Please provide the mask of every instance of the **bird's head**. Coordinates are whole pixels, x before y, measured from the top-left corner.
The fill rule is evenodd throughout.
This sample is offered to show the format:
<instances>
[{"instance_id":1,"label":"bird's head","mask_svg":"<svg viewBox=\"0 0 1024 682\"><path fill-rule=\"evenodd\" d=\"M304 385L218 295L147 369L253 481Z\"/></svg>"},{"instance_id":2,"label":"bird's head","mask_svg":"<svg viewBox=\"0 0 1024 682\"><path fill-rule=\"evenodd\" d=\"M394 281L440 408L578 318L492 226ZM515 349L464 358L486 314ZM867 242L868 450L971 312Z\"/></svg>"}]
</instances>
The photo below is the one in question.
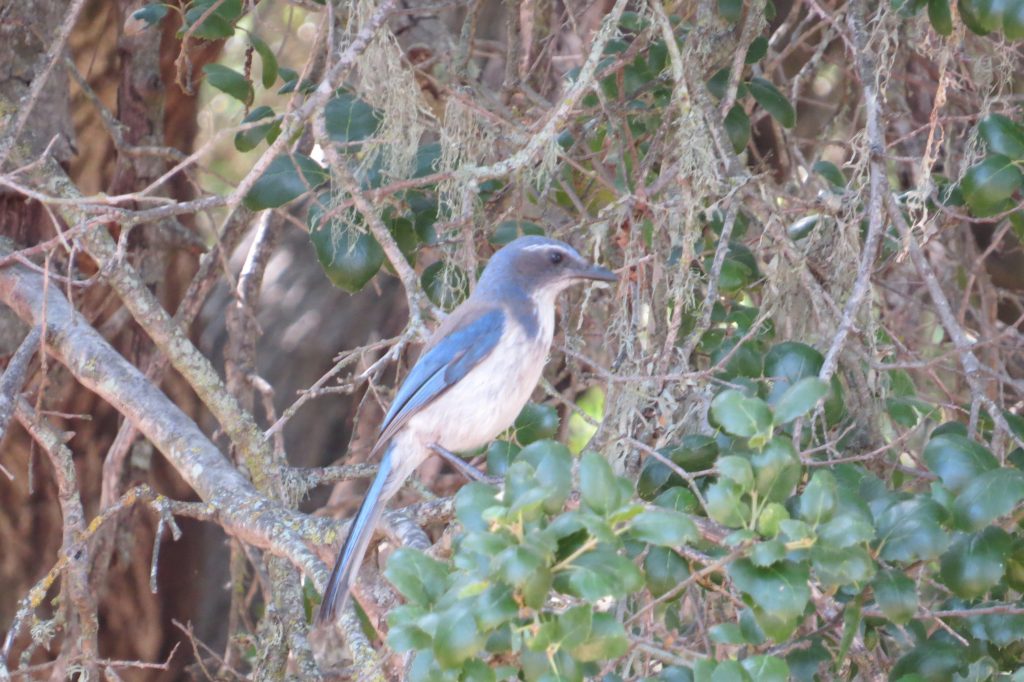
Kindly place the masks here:
<instances>
[{"instance_id":1,"label":"bird's head","mask_svg":"<svg viewBox=\"0 0 1024 682\"><path fill-rule=\"evenodd\" d=\"M617 278L611 270L588 262L573 248L562 241L538 236L525 236L514 240L494 254L482 274L478 284L478 290L498 292L512 288L522 291L536 300L552 298L561 291L573 284L589 280L594 281L614 282Z\"/></svg>"}]
</instances>

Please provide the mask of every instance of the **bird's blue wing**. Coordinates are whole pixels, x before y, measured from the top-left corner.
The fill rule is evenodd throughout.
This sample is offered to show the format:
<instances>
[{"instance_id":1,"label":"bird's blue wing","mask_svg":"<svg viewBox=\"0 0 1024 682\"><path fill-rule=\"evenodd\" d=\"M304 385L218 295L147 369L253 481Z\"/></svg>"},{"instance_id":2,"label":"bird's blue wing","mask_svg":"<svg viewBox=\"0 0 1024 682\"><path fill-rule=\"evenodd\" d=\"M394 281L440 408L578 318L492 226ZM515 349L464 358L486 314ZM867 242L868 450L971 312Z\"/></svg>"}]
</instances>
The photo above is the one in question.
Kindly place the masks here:
<instances>
[{"instance_id":1,"label":"bird's blue wing","mask_svg":"<svg viewBox=\"0 0 1024 682\"><path fill-rule=\"evenodd\" d=\"M419 359L399 389L391 406L382 423L378 446L387 442L409 418L461 379L497 346L505 326L505 315L501 309L491 308L483 310L468 310L471 314L452 321L453 325L448 333L430 347Z\"/></svg>"}]
</instances>

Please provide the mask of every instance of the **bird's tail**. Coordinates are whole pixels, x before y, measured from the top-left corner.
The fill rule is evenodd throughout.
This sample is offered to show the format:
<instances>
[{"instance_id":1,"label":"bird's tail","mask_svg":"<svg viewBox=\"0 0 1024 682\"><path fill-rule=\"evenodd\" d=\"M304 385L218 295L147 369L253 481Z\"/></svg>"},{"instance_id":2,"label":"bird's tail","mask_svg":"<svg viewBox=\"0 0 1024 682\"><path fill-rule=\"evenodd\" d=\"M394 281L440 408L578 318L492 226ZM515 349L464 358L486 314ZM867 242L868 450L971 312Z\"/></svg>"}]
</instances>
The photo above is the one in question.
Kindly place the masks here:
<instances>
[{"instance_id":1,"label":"bird's tail","mask_svg":"<svg viewBox=\"0 0 1024 682\"><path fill-rule=\"evenodd\" d=\"M393 451L396 446L392 443L388 445L381 460L378 472L366 494L360 507L352 522L349 533L341 550L324 593L316 621L320 624L333 621L346 602L352 582L361 564L375 530L386 506L387 496L382 496L387 482L393 473L394 466Z\"/></svg>"}]
</instances>

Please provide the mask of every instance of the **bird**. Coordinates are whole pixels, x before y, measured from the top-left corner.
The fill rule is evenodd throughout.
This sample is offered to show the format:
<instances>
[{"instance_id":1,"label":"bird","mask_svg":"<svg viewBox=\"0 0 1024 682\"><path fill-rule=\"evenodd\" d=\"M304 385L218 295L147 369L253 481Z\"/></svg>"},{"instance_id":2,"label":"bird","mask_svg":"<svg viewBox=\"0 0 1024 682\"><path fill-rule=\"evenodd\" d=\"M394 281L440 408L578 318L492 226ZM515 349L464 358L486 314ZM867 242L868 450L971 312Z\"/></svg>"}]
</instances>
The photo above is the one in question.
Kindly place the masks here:
<instances>
[{"instance_id":1,"label":"bird","mask_svg":"<svg viewBox=\"0 0 1024 682\"><path fill-rule=\"evenodd\" d=\"M533 235L517 238L495 252L484 269L471 295L447 316L426 343L418 359L399 388L381 424L370 458L382 453L378 471L353 520L326 587L317 617L317 625L333 622L347 600L352 585L388 500L398 492L409 475L433 452L468 452L482 447L510 427L536 387L548 355L555 327L555 300L559 293L576 283L588 281L616 282L613 271L585 260L571 245L559 240Z\"/></svg>"}]
</instances>

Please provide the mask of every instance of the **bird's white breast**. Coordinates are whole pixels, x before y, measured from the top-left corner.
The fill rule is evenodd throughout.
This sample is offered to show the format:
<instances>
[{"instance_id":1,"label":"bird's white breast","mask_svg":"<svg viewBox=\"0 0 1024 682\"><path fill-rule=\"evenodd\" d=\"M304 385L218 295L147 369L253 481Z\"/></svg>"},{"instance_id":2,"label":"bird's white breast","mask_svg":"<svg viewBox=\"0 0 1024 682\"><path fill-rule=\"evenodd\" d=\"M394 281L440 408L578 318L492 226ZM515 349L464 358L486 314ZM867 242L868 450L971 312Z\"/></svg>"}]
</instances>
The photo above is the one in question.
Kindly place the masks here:
<instances>
[{"instance_id":1,"label":"bird's white breast","mask_svg":"<svg viewBox=\"0 0 1024 682\"><path fill-rule=\"evenodd\" d=\"M540 311L538 333L532 337L512 315L506 317L506 328L494 350L462 379L430 405L411 418L404 429L424 446L434 443L453 451L468 451L482 446L510 427L536 387L544 366L553 334L554 318L553 309Z\"/></svg>"}]
</instances>

